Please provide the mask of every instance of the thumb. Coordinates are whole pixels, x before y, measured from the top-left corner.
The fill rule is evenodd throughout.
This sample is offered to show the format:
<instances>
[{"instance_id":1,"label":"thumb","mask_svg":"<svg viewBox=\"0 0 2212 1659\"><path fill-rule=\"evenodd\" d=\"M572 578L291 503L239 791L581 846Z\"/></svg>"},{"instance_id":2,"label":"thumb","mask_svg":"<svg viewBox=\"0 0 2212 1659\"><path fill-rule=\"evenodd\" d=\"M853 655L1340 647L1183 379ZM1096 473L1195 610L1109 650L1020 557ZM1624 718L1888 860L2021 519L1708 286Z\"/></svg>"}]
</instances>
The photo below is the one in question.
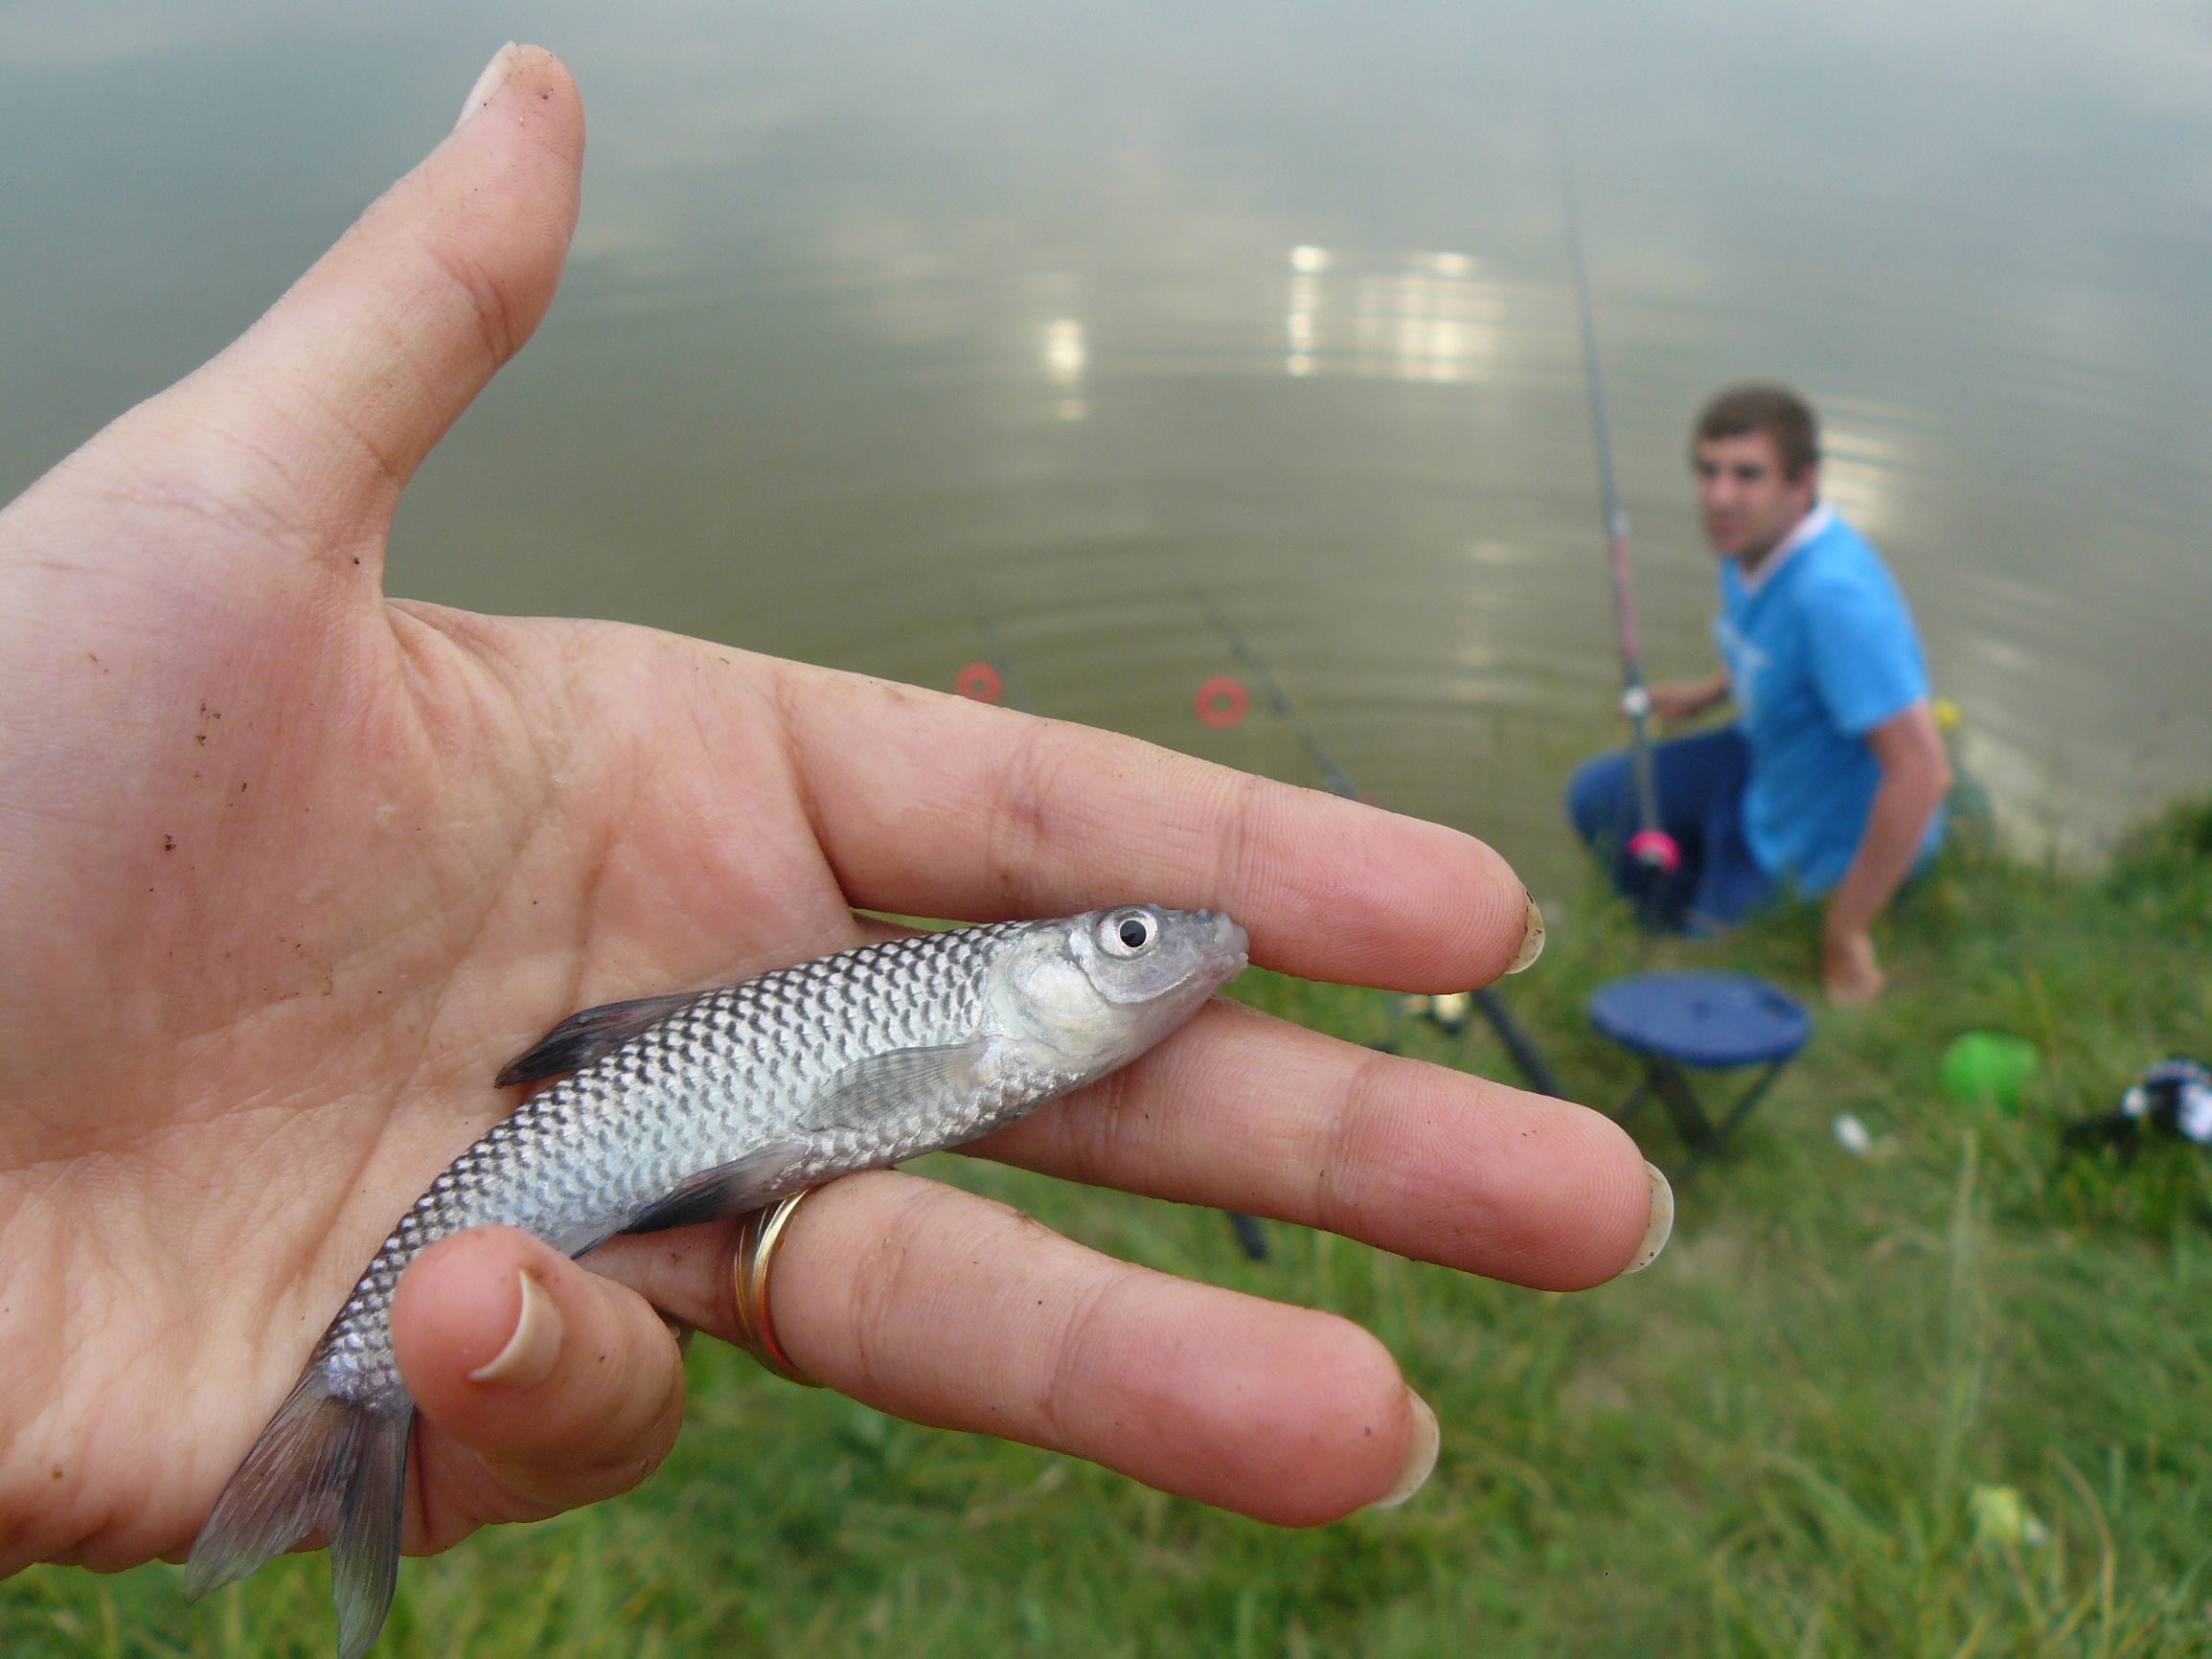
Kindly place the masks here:
<instances>
[{"instance_id":1,"label":"thumb","mask_svg":"<svg viewBox=\"0 0 2212 1659\"><path fill-rule=\"evenodd\" d=\"M528 1234L503 1226L460 1232L425 1249L406 1270L396 1292L392 1316L394 1345L404 1380L431 1432L419 1437L412 1549L442 1550L481 1524L541 1517L626 1491L656 1468L674 1441L682 1417L684 1375L679 1344L658 1313L634 1292L582 1267Z\"/></svg>"},{"instance_id":2,"label":"thumb","mask_svg":"<svg viewBox=\"0 0 2212 1659\"><path fill-rule=\"evenodd\" d=\"M562 64L545 50L510 44L492 58L469 95L455 131L380 198L236 344L139 413L199 461L198 484L278 521L300 527L380 568L382 542L400 490L423 457L501 366L521 348L550 307L577 214L584 132L581 97ZM220 460L211 467L208 444L219 446Z\"/></svg>"}]
</instances>

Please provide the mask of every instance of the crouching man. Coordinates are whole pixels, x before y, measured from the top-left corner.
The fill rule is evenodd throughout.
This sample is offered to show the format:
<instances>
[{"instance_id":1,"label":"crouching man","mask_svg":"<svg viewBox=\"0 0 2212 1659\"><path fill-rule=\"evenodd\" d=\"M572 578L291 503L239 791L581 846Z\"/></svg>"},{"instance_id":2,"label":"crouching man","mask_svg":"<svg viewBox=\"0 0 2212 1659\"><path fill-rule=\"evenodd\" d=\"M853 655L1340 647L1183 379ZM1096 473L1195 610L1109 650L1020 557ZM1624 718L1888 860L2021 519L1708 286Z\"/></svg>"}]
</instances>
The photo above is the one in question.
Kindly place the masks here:
<instances>
[{"instance_id":1,"label":"crouching man","mask_svg":"<svg viewBox=\"0 0 2212 1659\"><path fill-rule=\"evenodd\" d=\"M1864 1003L1884 987L1869 929L1907 876L1937 846L1951 772L1931 711L1920 642L1903 596L1873 548L1818 497L1818 434L1813 411L1795 393L1776 385L1731 387L1710 401L1694 427L1692 459L1706 533L1718 558L1721 608L1714 631L1723 667L1701 680L1651 687L1653 712L1662 723L1680 722L1729 697L1738 716L1730 726L1652 746L1660 825L1682 852L1678 868L1662 874L1629 855L1638 811L1628 753L1618 751L1585 763L1570 784L1566 802L1576 828L1654 927L1691 934L1720 931L1788 889L1826 899L1821 967L1827 993L1837 1003Z\"/></svg>"}]
</instances>

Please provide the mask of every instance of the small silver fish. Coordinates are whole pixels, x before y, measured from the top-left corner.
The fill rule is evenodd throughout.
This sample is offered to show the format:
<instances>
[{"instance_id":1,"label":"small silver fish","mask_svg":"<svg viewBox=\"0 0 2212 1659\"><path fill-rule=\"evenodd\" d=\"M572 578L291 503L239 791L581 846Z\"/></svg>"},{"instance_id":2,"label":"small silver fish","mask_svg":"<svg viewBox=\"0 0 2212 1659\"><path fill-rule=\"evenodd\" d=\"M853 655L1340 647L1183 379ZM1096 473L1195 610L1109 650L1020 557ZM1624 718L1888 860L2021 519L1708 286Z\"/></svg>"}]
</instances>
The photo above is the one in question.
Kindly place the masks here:
<instances>
[{"instance_id":1,"label":"small silver fish","mask_svg":"<svg viewBox=\"0 0 2212 1659\"><path fill-rule=\"evenodd\" d=\"M490 1130L443 1172L393 1231L311 1353L301 1377L226 1486L194 1543L183 1577L188 1599L242 1577L314 1531L329 1536L340 1659L358 1659L381 1629L395 1587L414 1405L396 1367L389 1322L393 1295L407 1262L432 1242L473 1225L506 1223L576 1256L620 1233L655 1231L741 1213L848 1172L887 1165L973 1139L1130 1061L1184 1022L1245 963L1246 934L1224 915L1130 904L1060 920L984 925L851 949L720 989L614 1004L573 1015L499 1074L502 1086L566 1074Z\"/></svg>"}]
</instances>

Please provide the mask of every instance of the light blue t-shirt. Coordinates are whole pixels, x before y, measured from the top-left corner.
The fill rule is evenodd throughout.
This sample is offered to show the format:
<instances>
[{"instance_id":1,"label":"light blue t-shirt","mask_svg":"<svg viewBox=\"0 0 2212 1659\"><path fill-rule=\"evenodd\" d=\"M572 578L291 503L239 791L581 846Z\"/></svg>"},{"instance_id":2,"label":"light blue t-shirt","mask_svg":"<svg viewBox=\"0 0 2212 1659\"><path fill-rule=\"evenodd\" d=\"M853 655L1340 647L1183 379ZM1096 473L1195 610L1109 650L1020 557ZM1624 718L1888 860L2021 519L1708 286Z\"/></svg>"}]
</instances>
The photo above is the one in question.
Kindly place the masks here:
<instances>
[{"instance_id":1,"label":"light blue t-shirt","mask_svg":"<svg viewBox=\"0 0 2212 1659\"><path fill-rule=\"evenodd\" d=\"M1747 586L1732 557L1720 562L1721 613L1714 627L1752 761L1744 804L1746 840L1763 872L1809 896L1823 894L1841 878L1859 846L1881 773L1863 735L1928 693L1918 636L1903 596L1874 550L1831 510L1816 510ZM1932 849L1943 829L1940 808L1928 828L1922 854Z\"/></svg>"}]
</instances>

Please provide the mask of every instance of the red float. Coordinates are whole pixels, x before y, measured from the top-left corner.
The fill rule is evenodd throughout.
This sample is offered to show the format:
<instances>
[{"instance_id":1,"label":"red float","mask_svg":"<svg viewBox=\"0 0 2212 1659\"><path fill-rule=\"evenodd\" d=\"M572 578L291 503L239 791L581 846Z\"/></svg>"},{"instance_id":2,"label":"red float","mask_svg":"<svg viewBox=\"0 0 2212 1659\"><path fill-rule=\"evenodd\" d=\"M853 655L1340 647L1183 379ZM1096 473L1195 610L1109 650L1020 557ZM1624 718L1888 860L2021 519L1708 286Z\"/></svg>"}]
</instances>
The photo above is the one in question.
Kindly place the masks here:
<instances>
[{"instance_id":1,"label":"red float","mask_svg":"<svg viewBox=\"0 0 2212 1659\"><path fill-rule=\"evenodd\" d=\"M1003 680L998 670L989 663L977 661L967 664L955 675L954 688L958 694L977 701L996 704L1003 693Z\"/></svg>"},{"instance_id":2,"label":"red float","mask_svg":"<svg viewBox=\"0 0 2212 1659\"><path fill-rule=\"evenodd\" d=\"M1681 854L1676 840L1664 831L1654 829L1636 831L1628 841L1627 850L1630 857L1637 862L1670 875L1679 867Z\"/></svg>"},{"instance_id":3,"label":"red float","mask_svg":"<svg viewBox=\"0 0 2212 1659\"><path fill-rule=\"evenodd\" d=\"M1245 715L1249 701L1247 692L1236 678L1224 675L1208 679L1197 688L1193 705L1197 718L1212 729L1227 729L1236 726Z\"/></svg>"}]
</instances>

